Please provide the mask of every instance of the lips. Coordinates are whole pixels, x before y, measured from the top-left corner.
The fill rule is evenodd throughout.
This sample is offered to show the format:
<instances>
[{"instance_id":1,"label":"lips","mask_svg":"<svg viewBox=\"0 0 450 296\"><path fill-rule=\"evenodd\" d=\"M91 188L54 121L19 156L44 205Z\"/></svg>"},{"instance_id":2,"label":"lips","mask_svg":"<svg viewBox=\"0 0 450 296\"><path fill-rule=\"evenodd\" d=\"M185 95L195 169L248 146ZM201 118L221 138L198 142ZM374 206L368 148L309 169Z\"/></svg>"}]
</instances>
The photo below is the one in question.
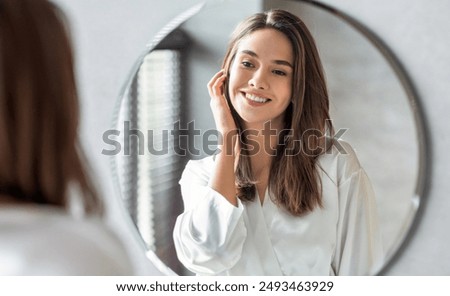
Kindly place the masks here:
<instances>
[{"instance_id":1,"label":"lips","mask_svg":"<svg viewBox=\"0 0 450 296\"><path fill-rule=\"evenodd\" d=\"M250 103L253 105L257 104L258 105L262 105L272 100L256 94L242 92L243 95L248 101Z\"/></svg>"}]
</instances>

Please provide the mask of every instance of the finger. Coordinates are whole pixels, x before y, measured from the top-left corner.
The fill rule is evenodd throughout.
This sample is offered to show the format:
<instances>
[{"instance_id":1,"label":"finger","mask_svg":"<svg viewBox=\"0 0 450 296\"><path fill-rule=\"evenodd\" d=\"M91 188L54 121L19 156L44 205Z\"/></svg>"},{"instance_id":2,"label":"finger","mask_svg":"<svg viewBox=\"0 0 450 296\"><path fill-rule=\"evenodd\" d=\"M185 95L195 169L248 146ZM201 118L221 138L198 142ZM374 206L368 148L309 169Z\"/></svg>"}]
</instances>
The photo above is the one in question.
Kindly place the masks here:
<instances>
[{"instance_id":1,"label":"finger","mask_svg":"<svg viewBox=\"0 0 450 296\"><path fill-rule=\"evenodd\" d=\"M220 91L220 86L222 85L224 80L226 77L226 75L224 75L225 71L223 70L221 70L212 77L208 84L208 90L210 93L210 95L214 95L215 96L219 94L220 96L221 92L221 91L218 92L219 89Z\"/></svg>"},{"instance_id":2,"label":"finger","mask_svg":"<svg viewBox=\"0 0 450 296\"><path fill-rule=\"evenodd\" d=\"M223 70L222 68L221 70L214 74L213 78L210 80L212 81L223 75L225 72L224 68Z\"/></svg>"},{"instance_id":3,"label":"finger","mask_svg":"<svg viewBox=\"0 0 450 296\"><path fill-rule=\"evenodd\" d=\"M222 75L224 76L219 77L215 82L212 88L213 91L216 96L223 96L223 91L224 83L226 79L226 75Z\"/></svg>"},{"instance_id":4,"label":"finger","mask_svg":"<svg viewBox=\"0 0 450 296\"><path fill-rule=\"evenodd\" d=\"M211 79L208 83L208 88L212 87L217 79L223 75L224 71L225 70L220 70L222 71L217 72Z\"/></svg>"}]
</instances>

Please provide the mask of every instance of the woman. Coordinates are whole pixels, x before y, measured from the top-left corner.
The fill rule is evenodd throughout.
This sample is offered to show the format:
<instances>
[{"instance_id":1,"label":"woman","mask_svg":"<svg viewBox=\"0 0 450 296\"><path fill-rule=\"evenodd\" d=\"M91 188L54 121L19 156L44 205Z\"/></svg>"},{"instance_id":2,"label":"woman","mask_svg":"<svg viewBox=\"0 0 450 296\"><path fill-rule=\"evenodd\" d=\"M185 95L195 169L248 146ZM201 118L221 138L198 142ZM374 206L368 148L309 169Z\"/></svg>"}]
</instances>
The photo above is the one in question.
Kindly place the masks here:
<instances>
[{"instance_id":1,"label":"woman","mask_svg":"<svg viewBox=\"0 0 450 296\"><path fill-rule=\"evenodd\" d=\"M178 217L174 230L174 239L179 259L189 270L202 275L362 275L376 273L382 264L381 242L372 188L350 145L342 141L332 140L333 130L328 111L329 100L321 64L313 38L302 21L288 12L279 9L253 15L238 26L232 36L223 64L223 69L213 77L208 85L216 127L223 136L219 148L220 152L213 157L189 162L180 181L185 207L184 213Z\"/></svg>"},{"instance_id":2,"label":"woman","mask_svg":"<svg viewBox=\"0 0 450 296\"><path fill-rule=\"evenodd\" d=\"M128 274L132 272L126 253L116 237L104 227L100 219L103 211L102 204L83 166L83 157L78 140L79 108L74 74L72 49L64 16L58 8L46 0L0 0L0 219L0 275L113 275ZM79 214L85 215L87 219L80 219Z\"/></svg>"}]
</instances>

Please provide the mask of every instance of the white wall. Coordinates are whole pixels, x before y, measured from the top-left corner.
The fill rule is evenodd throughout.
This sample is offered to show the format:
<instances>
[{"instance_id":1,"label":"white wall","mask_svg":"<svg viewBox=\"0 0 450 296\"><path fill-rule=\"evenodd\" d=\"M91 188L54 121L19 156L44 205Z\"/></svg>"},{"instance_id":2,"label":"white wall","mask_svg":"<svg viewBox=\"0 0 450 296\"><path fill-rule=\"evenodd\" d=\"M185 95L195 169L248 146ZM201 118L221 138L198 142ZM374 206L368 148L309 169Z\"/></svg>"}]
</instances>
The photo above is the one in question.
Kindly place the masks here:
<instances>
[{"instance_id":1,"label":"white wall","mask_svg":"<svg viewBox=\"0 0 450 296\"><path fill-rule=\"evenodd\" d=\"M447 149L450 145L447 112L450 108L450 90L445 84L450 76L450 40L447 36L450 25L450 19L446 17L450 9L450 2L445 0L428 1L424 0L371 1L367 0L323 0L323 2L342 10L362 22L382 38L394 52L406 68L421 98L430 133L432 170L432 181L420 222L402 254L387 271L386 275L450 275L450 231L446 228L450 223L450 199L446 196L450 191L449 174L446 169L450 159ZM174 16L200 1L192 0L171 0L165 1L141 0L53 0L66 11L72 26L75 42L79 84L83 110L82 127L82 137L100 187L110 206L109 220L128 244L139 274L159 274L157 270L147 261L137 241L127 227L125 216L119 205L119 198L114 189L109 158L100 153L104 147L102 133L111 127L112 114L121 88L127 78L132 67L148 40Z\"/></svg>"}]
</instances>

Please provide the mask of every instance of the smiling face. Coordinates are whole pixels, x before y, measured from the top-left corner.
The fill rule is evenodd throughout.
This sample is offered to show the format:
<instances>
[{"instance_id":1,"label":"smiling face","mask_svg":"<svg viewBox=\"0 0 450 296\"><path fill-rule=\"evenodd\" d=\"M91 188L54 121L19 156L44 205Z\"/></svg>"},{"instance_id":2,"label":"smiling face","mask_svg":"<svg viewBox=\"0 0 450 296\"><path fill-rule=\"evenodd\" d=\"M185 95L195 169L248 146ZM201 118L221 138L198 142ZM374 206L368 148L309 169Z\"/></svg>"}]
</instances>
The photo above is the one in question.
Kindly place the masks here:
<instances>
[{"instance_id":1,"label":"smiling face","mask_svg":"<svg viewBox=\"0 0 450 296\"><path fill-rule=\"evenodd\" d=\"M293 66L294 56L292 46L288 38L282 33L274 29L260 29L248 35L239 42L235 57L229 71L229 77L228 90L231 102L234 108L243 120L244 127L248 128L252 127L259 128L266 122L270 120L273 128L283 128L284 116L285 110L289 105L292 93Z\"/></svg>"}]
</instances>

